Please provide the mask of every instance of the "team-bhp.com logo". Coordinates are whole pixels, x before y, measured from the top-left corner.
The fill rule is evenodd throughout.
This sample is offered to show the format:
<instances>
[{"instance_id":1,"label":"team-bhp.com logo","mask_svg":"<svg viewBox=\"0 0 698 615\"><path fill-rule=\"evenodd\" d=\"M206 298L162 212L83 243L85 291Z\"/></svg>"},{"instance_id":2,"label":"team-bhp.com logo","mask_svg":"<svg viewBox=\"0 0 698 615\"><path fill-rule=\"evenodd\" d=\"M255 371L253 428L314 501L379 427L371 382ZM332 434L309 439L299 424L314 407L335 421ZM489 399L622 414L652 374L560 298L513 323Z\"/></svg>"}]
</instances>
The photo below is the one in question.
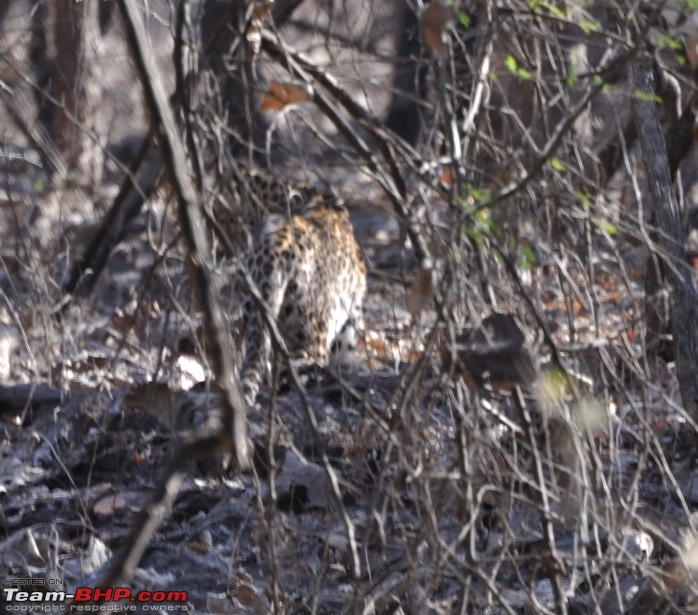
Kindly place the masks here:
<instances>
[{"instance_id":1,"label":"team-bhp.com logo","mask_svg":"<svg viewBox=\"0 0 698 615\"><path fill-rule=\"evenodd\" d=\"M129 611L131 605L134 611L137 604L140 610L160 611L166 604L171 611L173 607L186 612L187 591L143 591L133 592L130 588L124 587L91 588L87 587L78 587L73 594L38 586L44 583L42 579L18 579L10 582L11 586L3 586L3 593L5 612L64 612L66 606L70 603L70 612L102 611L106 603L118 603L119 611Z\"/></svg>"}]
</instances>

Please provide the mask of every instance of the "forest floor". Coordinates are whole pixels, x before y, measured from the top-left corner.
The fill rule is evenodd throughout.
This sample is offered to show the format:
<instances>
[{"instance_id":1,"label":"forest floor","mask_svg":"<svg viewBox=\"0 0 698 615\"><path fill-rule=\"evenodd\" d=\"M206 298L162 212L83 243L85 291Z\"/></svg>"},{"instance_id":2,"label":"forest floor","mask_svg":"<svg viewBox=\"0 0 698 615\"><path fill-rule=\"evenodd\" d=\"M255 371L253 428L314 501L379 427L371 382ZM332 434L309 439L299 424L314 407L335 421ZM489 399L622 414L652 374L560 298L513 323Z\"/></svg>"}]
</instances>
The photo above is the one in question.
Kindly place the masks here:
<instances>
[{"instance_id":1,"label":"forest floor","mask_svg":"<svg viewBox=\"0 0 698 615\"><path fill-rule=\"evenodd\" d=\"M357 365L348 372L311 378L303 395L285 385L273 397L266 390L249 416L256 449L256 473L234 473L218 458L191 468L172 511L150 544L131 584L134 590L187 591L187 609L199 613L268 612L274 603L286 612L449 612L465 604L465 612L514 612L556 604L555 582L560 581L565 602L582 612L612 612L626 587L656 601L687 600L688 579L674 570L689 522L684 515L698 498L694 485L691 441L681 442L682 417L671 363L641 364L641 275L599 254L588 307L580 294L572 299L542 267L534 272L545 319L554 324L554 340L583 393L542 393L556 384L549 349L524 343L535 363L536 381L520 381L513 390L496 387L494 363L472 391L444 354L445 337L427 343L437 313L428 304L415 325L407 308L414 265L399 244L399 228L383 207L353 207L352 216L371 268L365 335ZM174 231L165 201L152 204L114 254L95 292L57 316L60 275L96 227L76 215L46 224L50 205L38 199L19 199L8 190L0 205L3 304L0 308L0 427L3 578L49 580L70 592L94 582L96 572L129 533L134 514L149 501L157 477L179 435L204 421L215 401L206 392L207 366L194 349L199 325L186 309L188 289L180 248L161 252ZM552 500L544 504L536 487L535 458L541 458ZM505 349L494 362L513 362L517 351ZM236 298L224 292L226 313L235 314ZM275 479L271 488L267 451L273 449ZM501 305L501 311L520 316L521 305ZM545 524L550 522L556 543L552 554ZM521 413L521 400L534 416L530 424ZM491 314L470 314L471 326ZM317 432L308 424L307 410L315 416ZM66 231L51 235L54 222Z\"/></svg>"}]
</instances>

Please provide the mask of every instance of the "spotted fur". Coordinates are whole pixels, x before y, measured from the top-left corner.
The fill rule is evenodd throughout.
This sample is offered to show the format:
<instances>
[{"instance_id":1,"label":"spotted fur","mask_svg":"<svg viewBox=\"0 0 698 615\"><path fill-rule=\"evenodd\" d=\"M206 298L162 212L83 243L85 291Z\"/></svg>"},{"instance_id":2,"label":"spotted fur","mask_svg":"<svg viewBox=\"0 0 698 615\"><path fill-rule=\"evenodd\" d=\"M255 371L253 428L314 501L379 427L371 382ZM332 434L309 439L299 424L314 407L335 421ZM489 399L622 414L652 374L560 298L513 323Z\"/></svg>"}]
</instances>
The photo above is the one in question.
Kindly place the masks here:
<instances>
[{"instance_id":1,"label":"spotted fur","mask_svg":"<svg viewBox=\"0 0 698 615\"><path fill-rule=\"evenodd\" d=\"M289 182L287 178L275 175L267 171L238 165L229 184L230 199L219 199L214 205L212 215L227 237L234 250L247 249L250 244L250 232L269 214L278 214L287 218L300 211L320 193L319 189L310 184L299 182Z\"/></svg>"},{"instance_id":2,"label":"spotted fur","mask_svg":"<svg viewBox=\"0 0 698 615\"><path fill-rule=\"evenodd\" d=\"M366 267L346 210L318 193L301 210L289 217L279 214L266 216L253 232L252 245L243 262L251 280L276 322L291 357L323 365L331 358L341 361L348 360L356 345L356 328L361 324L361 307L366 285ZM254 404L263 376L268 370L271 353L270 335L256 302L251 296L246 298L244 306L245 330L245 354L241 374L241 380L245 399L250 405Z\"/></svg>"}]
</instances>

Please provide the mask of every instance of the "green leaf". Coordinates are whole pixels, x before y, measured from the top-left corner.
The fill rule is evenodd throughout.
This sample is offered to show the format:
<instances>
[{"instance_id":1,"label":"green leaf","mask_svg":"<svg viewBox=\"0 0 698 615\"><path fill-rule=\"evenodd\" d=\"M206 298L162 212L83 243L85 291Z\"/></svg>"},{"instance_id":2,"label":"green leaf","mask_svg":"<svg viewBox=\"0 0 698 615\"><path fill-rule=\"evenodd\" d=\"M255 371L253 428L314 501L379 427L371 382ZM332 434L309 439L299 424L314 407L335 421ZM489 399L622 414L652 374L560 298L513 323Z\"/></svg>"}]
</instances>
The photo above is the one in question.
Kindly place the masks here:
<instances>
[{"instance_id":1,"label":"green leaf","mask_svg":"<svg viewBox=\"0 0 698 615\"><path fill-rule=\"evenodd\" d=\"M599 218L594 218L593 221L596 226L603 232L611 236L615 236L619 233L617 227L610 222L606 220Z\"/></svg>"},{"instance_id":2,"label":"green leaf","mask_svg":"<svg viewBox=\"0 0 698 615\"><path fill-rule=\"evenodd\" d=\"M591 204L591 200L589 196L583 192L577 191L575 193L576 198L585 209L588 209Z\"/></svg>"},{"instance_id":3,"label":"green leaf","mask_svg":"<svg viewBox=\"0 0 698 615\"><path fill-rule=\"evenodd\" d=\"M568 68L568 76L566 82L567 87L572 87L577 84L578 80L576 69L576 59L577 59L575 54L573 54L570 62Z\"/></svg>"},{"instance_id":4,"label":"green leaf","mask_svg":"<svg viewBox=\"0 0 698 615\"><path fill-rule=\"evenodd\" d=\"M683 1L672 3L674 4L674 8L680 11L682 10L685 11L698 10L698 0L683 0Z\"/></svg>"},{"instance_id":5,"label":"green leaf","mask_svg":"<svg viewBox=\"0 0 698 615\"><path fill-rule=\"evenodd\" d=\"M592 78L592 83L593 81L594 85L601 85L604 83L601 77L597 75L594 75Z\"/></svg>"},{"instance_id":6,"label":"green leaf","mask_svg":"<svg viewBox=\"0 0 698 615\"><path fill-rule=\"evenodd\" d=\"M537 260L535 252L530 246L520 246L520 254L519 261L522 268L526 271L530 271L537 264Z\"/></svg>"},{"instance_id":7,"label":"green leaf","mask_svg":"<svg viewBox=\"0 0 698 615\"><path fill-rule=\"evenodd\" d=\"M459 21L463 27L468 28L472 25L472 19L471 17L468 13L462 12L459 15Z\"/></svg>"},{"instance_id":8,"label":"green leaf","mask_svg":"<svg viewBox=\"0 0 698 615\"><path fill-rule=\"evenodd\" d=\"M547 10L547 11L560 19L566 19L566 13L558 7L549 2L542 1L538 4L543 8Z\"/></svg>"},{"instance_id":9,"label":"green leaf","mask_svg":"<svg viewBox=\"0 0 698 615\"><path fill-rule=\"evenodd\" d=\"M526 69L520 66L519 65L513 55L510 55L505 58L504 62L505 66L508 70L516 75L522 79L527 80L531 78L531 73Z\"/></svg>"},{"instance_id":10,"label":"green leaf","mask_svg":"<svg viewBox=\"0 0 698 615\"><path fill-rule=\"evenodd\" d=\"M482 190L471 184L465 183L463 187L466 194L472 198L477 201L488 201L491 197L491 192L488 190Z\"/></svg>"},{"instance_id":11,"label":"green leaf","mask_svg":"<svg viewBox=\"0 0 698 615\"><path fill-rule=\"evenodd\" d=\"M649 102L662 103L662 97L655 93L648 93L638 89L633 90L633 96L637 99L643 102Z\"/></svg>"},{"instance_id":12,"label":"green leaf","mask_svg":"<svg viewBox=\"0 0 698 615\"><path fill-rule=\"evenodd\" d=\"M680 38L670 36L666 34L660 34L657 43L657 47L660 49L667 49L673 51L677 62L680 66L684 66L686 63L686 59L682 52L684 51L684 44Z\"/></svg>"},{"instance_id":13,"label":"green leaf","mask_svg":"<svg viewBox=\"0 0 698 615\"><path fill-rule=\"evenodd\" d=\"M495 224L490 212L487 208L483 208L475 213L474 218L480 227L489 229L493 229Z\"/></svg>"},{"instance_id":14,"label":"green leaf","mask_svg":"<svg viewBox=\"0 0 698 615\"><path fill-rule=\"evenodd\" d=\"M580 23L579 26L585 34L588 34L598 32L601 30L600 26L596 20L583 19Z\"/></svg>"},{"instance_id":15,"label":"green leaf","mask_svg":"<svg viewBox=\"0 0 698 615\"><path fill-rule=\"evenodd\" d=\"M531 79L531 73L522 66L520 66L515 57L509 54L504 60L504 64L509 70L511 72L522 79Z\"/></svg>"},{"instance_id":16,"label":"green leaf","mask_svg":"<svg viewBox=\"0 0 698 615\"><path fill-rule=\"evenodd\" d=\"M516 59L512 56L514 55L509 55L505 58L504 63L505 67L511 71L509 72L516 73L517 68L518 66Z\"/></svg>"},{"instance_id":17,"label":"green leaf","mask_svg":"<svg viewBox=\"0 0 698 615\"><path fill-rule=\"evenodd\" d=\"M488 209L484 208L474 213L472 217L472 224L466 228L465 233L470 239L480 246L484 246L486 238L498 234L498 228Z\"/></svg>"},{"instance_id":18,"label":"green leaf","mask_svg":"<svg viewBox=\"0 0 698 615\"><path fill-rule=\"evenodd\" d=\"M567 167L565 163L557 158L553 157L550 160L550 164L553 169L561 173L567 173Z\"/></svg>"},{"instance_id":19,"label":"green leaf","mask_svg":"<svg viewBox=\"0 0 698 615\"><path fill-rule=\"evenodd\" d=\"M569 381L567 375L557 369L552 371L542 374L537 383L538 394L546 401L551 402L560 400L566 393L569 389Z\"/></svg>"},{"instance_id":20,"label":"green leaf","mask_svg":"<svg viewBox=\"0 0 698 615\"><path fill-rule=\"evenodd\" d=\"M670 36L666 34L661 34L658 39L657 43L657 47L661 49L670 49L676 51L681 51L683 48L683 44L680 39Z\"/></svg>"}]
</instances>

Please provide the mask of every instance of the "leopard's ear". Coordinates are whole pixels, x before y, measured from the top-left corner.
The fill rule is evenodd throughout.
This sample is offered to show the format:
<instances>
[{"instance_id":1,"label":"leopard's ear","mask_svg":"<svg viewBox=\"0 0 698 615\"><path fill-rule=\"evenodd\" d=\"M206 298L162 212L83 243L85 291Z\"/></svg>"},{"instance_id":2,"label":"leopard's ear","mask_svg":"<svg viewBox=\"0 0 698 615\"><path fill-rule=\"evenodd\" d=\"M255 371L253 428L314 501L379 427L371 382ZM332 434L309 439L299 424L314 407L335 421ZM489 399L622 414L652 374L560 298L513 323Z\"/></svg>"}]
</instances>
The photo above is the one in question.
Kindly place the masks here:
<instances>
[{"instance_id":1,"label":"leopard's ear","mask_svg":"<svg viewBox=\"0 0 698 615\"><path fill-rule=\"evenodd\" d=\"M288 202L291 212L300 213L308 207L313 206L313 202L320 194L320 190L314 185L307 183L298 183L288 190Z\"/></svg>"},{"instance_id":2,"label":"leopard's ear","mask_svg":"<svg viewBox=\"0 0 698 615\"><path fill-rule=\"evenodd\" d=\"M322 196L324 203L328 208L335 209L339 210L344 209L344 200L338 196L331 190L328 190L323 192Z\"/></svg>"}]
</instances>

